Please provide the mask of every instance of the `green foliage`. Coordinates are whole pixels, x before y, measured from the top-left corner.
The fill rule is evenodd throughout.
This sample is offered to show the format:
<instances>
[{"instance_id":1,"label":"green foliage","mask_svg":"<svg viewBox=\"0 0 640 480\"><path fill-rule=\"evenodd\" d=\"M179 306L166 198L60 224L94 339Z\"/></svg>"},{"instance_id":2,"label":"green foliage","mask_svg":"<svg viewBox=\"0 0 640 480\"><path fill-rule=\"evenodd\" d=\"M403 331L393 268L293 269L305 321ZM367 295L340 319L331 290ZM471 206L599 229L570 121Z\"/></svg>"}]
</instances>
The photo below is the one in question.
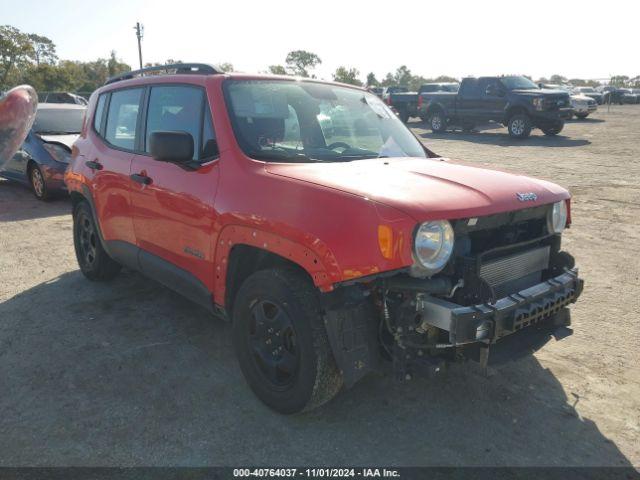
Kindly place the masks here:
<instances>
[{"instance_id":1,"label":"green foliage","mask_svg":"<svg viewBox=\"0 0 640 480\"><path fill-rule=\"evenodd\" d=\"M224 62L217 65L225 72L232 72L234 71L234 67L232 63L228 62Z\"/></svg>"},{"instance_id":2,"label":"green foliage","mask_svg":"<svg viewBox=\"0 0 640 480\"><path fill-rule=\"evenodd\" d=\"M290 72L294 75L305 77L311 76L310 71L318 65L322 63L322 60L314 53L303 50L296 50L288 53L285 62Z\"/></svg>"},{"instance_id":3,"label":"green foliage","mask_svg":"<svg viewBox=\"0 0 640 480\"><path fill-rule=\"evenodd\" d=\"M87 95L105 83L107 78L131 70L130 66L117 59L116 52L112 51L108 59L100 59L90 62L84 62L65 60L58 61L55 44L46 37L35 34L26 34L11 26L1 26L0 31L0 90L6 90L18 84L30 84L38 91L59 91L82 92Z\"/></svg>"},{"instance_id":4,"label":"green foliage","mask_svg":"<svg viewBox=\"0 0 640 480\"><path fill-rule=\"evenodd\" d=\"M371 73L367 74L366 81L366 85L369 87L375 86L379 86L380 84L375 75L373 72L369 72Z\"/></svg>"},{"instance_id":5,"label":"green foliage","mask_svg":"<svg viewBox=\"0 0 640 480\"><path fill-rule=\"evenodd\" d=\"M29 36L16 28L8 25L0 26L0 90L6 90L15 84L20 70L26 68L34 58L35 54L34 48Z\"/></svg>"},{"instance_id":6,"label":"green foliage","mask_svg":"<svg viewBox=\"0 0 640 480\"><path fill-rule=\"evenodd\" d=\"M334 81L353 85L362 86L362 82L358 79L359 73L358 69L352 68L347 68L343 66L338 67L333 75L333 79Z\"/></svg>"},{"instance_id":7,"label":"green foliage","mask_svg":"<svg viewBox=\"0 0 640 480\"><path fill-rule=\"evenodd\" d=\"M270 65L268 68L268 73L275 75L287 75L287 72L284 66L280 65Z\"/></svg>"}]
</instances>

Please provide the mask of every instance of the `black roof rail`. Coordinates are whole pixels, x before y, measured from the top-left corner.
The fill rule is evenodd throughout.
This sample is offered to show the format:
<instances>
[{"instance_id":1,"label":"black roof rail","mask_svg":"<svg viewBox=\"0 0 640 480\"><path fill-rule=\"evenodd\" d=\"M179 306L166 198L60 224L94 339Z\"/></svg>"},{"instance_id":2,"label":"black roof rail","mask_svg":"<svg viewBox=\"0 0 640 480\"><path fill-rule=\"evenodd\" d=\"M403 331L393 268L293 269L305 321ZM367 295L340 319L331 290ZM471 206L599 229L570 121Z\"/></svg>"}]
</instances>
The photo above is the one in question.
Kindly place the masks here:
<instances>
[{"instance_id":1,"label":"black roof rail","mask_svg":"<svg viewBox=\"0 0 640 480\"><path fill-rule=\"evenodd\" d=\"M148 73L159 72L165 72L165 74L199 74L203 75L218 74L224 73L224 71L219 67L213 65L200 63L180 63L178 64L170 64L158 66L154 66L132 71L125 72L119 75L108 78L104 85L112 84L113 83L124 80L131 79L137 76L143 76ZM168 72L171 70L175 72Z\"/></svg>"}]
</instances>

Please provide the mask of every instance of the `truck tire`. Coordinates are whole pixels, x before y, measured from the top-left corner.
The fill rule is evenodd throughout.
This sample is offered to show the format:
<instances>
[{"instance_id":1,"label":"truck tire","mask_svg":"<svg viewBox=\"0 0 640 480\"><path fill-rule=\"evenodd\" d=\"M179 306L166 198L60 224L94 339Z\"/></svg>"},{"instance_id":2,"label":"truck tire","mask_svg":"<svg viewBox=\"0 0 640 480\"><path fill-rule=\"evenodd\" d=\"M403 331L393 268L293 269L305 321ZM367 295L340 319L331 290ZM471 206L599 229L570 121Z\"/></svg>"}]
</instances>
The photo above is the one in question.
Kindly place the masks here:
<instances>
[{"instance_id":1,"label":"truck tire","mask_svg":"<svg viewBox=\"0 0 640 480\"><path fill-rule=\"evenodd\" d=\"M404 109L398 109L398 116L403 123L407 123L409 119L409 117L408 112Z\"/></svg>"},{"instance_id":2,"label":"truck tire","mask_svg":"<svg viewBox=\"0 0 640 480\"><path fill-rule=\"evenodd\" d=\"M528 138L531 132L532 127L531 122L529 116L523 113L517 113L510 117L507 123L509 134L512 138L523 139Z\"/></svg>"},{"instance_id":3,"label":"truck tire","mask_svg":"<svg viewBox=\"0 0 640 480\"><path fill-rule=\"evenodd\" d=\"M564 121L560 121L555 124L549 126L541 127L541 129L545 135L550 136L554 136L558 134L562 131L564 127Z\"/></svg>"},{"instance_id":4,"label":"truck tire","mask_svg":"<svg viewBox=\"0 0 640 480\"><path fill-rule=\"evenodd\" d=\"M114 278L118 274L121 269L121 265L114 260L107 254L102 245L91 209L86 201L82 201L76 205L73 211L73 234L76 257L81 271L86 278L93 281L108 281Z\"/></svg>"},{"instance_id":5,"label":"truck tire","mask_svg":"<svg viewBox=\"0 0 640 480\"><path fill-rule=\"evenodd\" d=\"M576 113L575 116L580 119L584 119L588 117L589 113Z\"/></svg>"},{"instance_id":6,"label":"truck tire","mask_svg":"<svg viewBox=\"0 0 640 480\"><path fill-rule=\"evenodd\" d=\"M429 121L429 125L432 132L437 133L441 133L446 131L447 125L446 118L444 114L441 110L437 109L430 114Z\"/></svg>"},{"instance_id":7,"label":"truck tire","mask_svg":"<svg viewBox=\"0 0 640 480\"><path fill-rule=\"evenodd\" d=\"M233 342L241 369L250 387L259 399L272 409L283 414L291 414L318 407L333 398L342 386L343 380L332 353L323 320L315 287L307 276L300 272L285 267L254 272L242 285L233 304Z\"/></svg>"}]
</instances>

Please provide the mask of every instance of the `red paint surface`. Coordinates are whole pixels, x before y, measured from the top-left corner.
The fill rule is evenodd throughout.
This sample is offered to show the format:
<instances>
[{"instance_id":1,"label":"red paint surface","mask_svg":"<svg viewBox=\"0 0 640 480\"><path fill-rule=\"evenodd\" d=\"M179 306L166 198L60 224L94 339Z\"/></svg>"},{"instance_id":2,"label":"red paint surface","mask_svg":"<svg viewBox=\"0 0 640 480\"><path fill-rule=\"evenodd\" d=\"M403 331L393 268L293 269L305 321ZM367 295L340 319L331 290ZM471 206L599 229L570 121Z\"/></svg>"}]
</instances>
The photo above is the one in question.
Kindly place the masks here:
<instances>
[{"instance_id":1,"label":"red paint surface","mask_svg":"<svg viewBox=\"0 0 640 480\"><path fill-rule=\"evenodd\" d=\"M96 92L149 83L186 83L204 86L209 100L220 151L220 158L194 171L185 171L174 165L157 162L149 157L110 150L91 128L86 128L75 146L72 167L66 178L69 189L79 191L83 182L89 185L95 198L100 223L106 239L118 239L134 243L195 274L211 291L217 304L223 305L228 256L234 245L245 244L262 248L287 258L303 267L321 290L328 291L338 282L409 266L412 262L412 236L417 223L431 219L450 219L479 216L555 202L570 197L566 190L551 183L511 174L461 165L438 159L387 159L321 164L275 164L254 160L245 156L236 142L226 110L221 85L228 76L175 75L170 77L146 78L117 82ZM394 246L392 258L383 258L378 242L378 225L388 225L393 231ZM128 179L131 173L144 173L153 179L151 185L143 186ZM534 192L538 197L537 201L523 203L517 200L516 192ZM88 158L102 162L105 168L96 173L83 164ZM186 246L198 251L202 258L184 252ZM97 94L91 97L89 111L93 112ZM257 76L233 75L237 78L264 78Z\"/></svg>"}]
</instances>

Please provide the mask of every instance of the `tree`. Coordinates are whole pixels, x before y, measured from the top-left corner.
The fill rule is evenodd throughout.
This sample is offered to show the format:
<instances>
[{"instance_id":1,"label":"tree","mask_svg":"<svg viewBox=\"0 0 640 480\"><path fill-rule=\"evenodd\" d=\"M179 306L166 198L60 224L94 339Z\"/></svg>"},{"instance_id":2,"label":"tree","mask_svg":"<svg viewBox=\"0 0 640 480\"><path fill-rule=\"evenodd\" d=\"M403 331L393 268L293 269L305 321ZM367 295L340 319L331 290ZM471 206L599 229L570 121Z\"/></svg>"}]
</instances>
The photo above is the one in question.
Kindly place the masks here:
<instances>
[{"instance_id":1,"label":"tree","mask_svg":"<svg viewBox=\"0 0 640 480\"><path fill-rule=\"evenodd\" d=\"M629 81L629 77L625 75L615 75L610 78L610 80L609 84L616 87L624 87L627 83Z\"/></svg>"},{"instance_id":2,"label":"tree","mask_svg":"<svg viewBox=\"0 0 640 480\"><path fill-rule=\"evenodd\" d=\"M333 79L334 81L353 85L362 86L362 82L357 78L359 75L359 71L353 67L348 69L343 66L338 67L333 75Z\"/></svg>"},{"instance_id":3,"label":"tree","mask_svg":"<svg viewBox=\"0 0 640 480\"><path fill-rule=\"evenodd\" d=\"M390 73L387 73L384 79L382 80L381 85L382 86L386 87L387 86L395 85L396 81L392 73L388 72Z\"/></svg>"},{"instance_id":4,"label":"tree","mask_svg":"<svg viewBox=\"0 0 640 480\"><path fill-rule=\"evenodd\" d=\"M113 49L110 53L110 57L107 62L107 65L109 76L114 76L131 70L130 66L122 62L116 58L116 53Z\"/></svg>"},{"instance_id":5,"label":"tree","mask_svg":"<svg viewBox=\"0 0 640 480\"><path fill-rule=\"evenodd\" d=\"M38 66L42 63L50 64L51 65L55 64L58 59L56 52L56 48L53 42L49 38L35 34L29 34L28 36L33 48L33 54L36 65Z\"/></svg>"},{"instance_id":6,"label":"tree","mask_svg":"<svg viewBox=\"0 0 640 480\"><path fill-rule=\"evenodd\" d=\"M34 52L33 45L28 35L22 32L16 28L8 25L0 26L0 89L7 89L14 82L10 82L10 75L14 73L14 69L19 70L26 68L34 56Z\"/></svg>"},{"instance_id":7,"label":"tree","mask_svg":"<svg viewBox=\"0 0 640 480\"><path fill-rule=\"evenodd\" d=\"M314 53L303 50L296 50L288 53L285 62L289 70L295 75L303 77L309 77L310 75L309 71L322 63L321 59Z\"/></svg>"},{"instance_id":8,"label":"tree","mask_svg":"<svg viewBox=\"0 0 640 480\"><path fill-rule=\"evenodd\" d=\"M379 86L380 84L375 75L373 72L369 72L371 73L367 74L366 81L366 85L369 87L375 86Z\"/></svg>"},{"instance_id":9,"label":"tree","mask_svg":"<svg viewBox=\"0 0 640 480\"><path fill-rule=\"evenodd\" d=\"M567 82L567 78L557 74L555 74L550 77L550 82L553 84L563 84Z\"/></svg>"},{"instance_id":10,"label":"tree","mask_svg":"<svg viewBox=\"0 0 640 480\"><path fill-rule=\"evenodd\" d=\"M280 65L270 65L268 68L268 73L275 75L287 75L287 72L284 66Z\"/></svg>"},{"instance_id":11,"label":"tree","mask_svg":"<svg viewBox=\"0 0 640 480\"><path fill-rule=\"evenodd\" d=\"M433 83L458 83L459 81L457 78L445 75L440 75L433 80Z\"/></svg>"},{"instance_id":12,"label":"tree","mask_svg":"<svg viewBox=\"0 0 640 480\"><path fill-rule=\"evenodd\" d=\"M408 69L406 65L401 65L396 71L394 75L394 79L397 85L405 86L409 86L412 79L412 75L410 70Z\"/></svg>"},{"instance_id":13,"label":"tree","mask_svg":"<svg viewBox=\"0 0 640 480\"><path fill-rule=\"evenodd\" d=\"M234 71L234 67L232 63L228 62L225 62L218 64L218 67L222 69L223 72L232 72Z\"/></svg>"}]
</instances>

